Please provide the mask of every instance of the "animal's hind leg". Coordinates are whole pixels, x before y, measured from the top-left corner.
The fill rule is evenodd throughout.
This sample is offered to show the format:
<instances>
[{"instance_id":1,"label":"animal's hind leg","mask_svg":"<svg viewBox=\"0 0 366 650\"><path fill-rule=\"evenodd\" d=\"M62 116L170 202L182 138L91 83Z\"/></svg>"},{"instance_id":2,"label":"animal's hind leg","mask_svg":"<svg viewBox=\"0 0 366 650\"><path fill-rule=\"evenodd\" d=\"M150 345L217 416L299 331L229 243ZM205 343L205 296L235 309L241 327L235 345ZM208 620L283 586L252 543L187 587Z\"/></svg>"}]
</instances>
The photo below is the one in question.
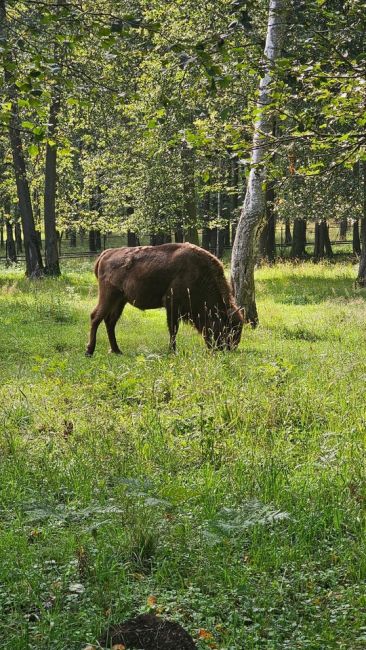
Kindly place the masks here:
<instances>
[{"instance_id":1,"label":"animal's hind leg","mask_svg":"<svg viewBox=\"0 0 366 650\"><path fill-rule=\"evenodd\" d=\"M85 355L88 356L92 356L94 352L96 344L96 336L98 328L100 324L103 319L103 309L102 305L98 304L96 308L92 311L91 316L91 326L89 340L86 350Z\"/></svg>"},{"instance_id":2,"label":"animal's hind leg","mask_svg":"<svg viewBox=\"0 0 366 650\"><path fill-rule=\"evenodd\" d=\"M115 327L117 322L120 317L127 301L125 299L121 294L118 299L113 303L113 308L110 312L104 319L111 348L110 351L116 354L121 354L116 338L115 333Z\"/></svg>"},{"instance_id":3,"label":"animal's hind leg","mask_svg":"<svg viewBox=\"0 0 366 650\"><path fill-rule=\"evenodd\" d=\"M91 325L89 341L86 350L86 356L92 356L94 352L96 344L96 337L98 328L102 320L113 314L118 313L113 326L113 334L114 332L114 327L120 315L125 303L121 303L122 299L122 295L121 292L110 286L100 285L99 300L98 304L91 314ZM118 347L114 336L114 342L118 350Z\"/></svg>"}]
</instances>

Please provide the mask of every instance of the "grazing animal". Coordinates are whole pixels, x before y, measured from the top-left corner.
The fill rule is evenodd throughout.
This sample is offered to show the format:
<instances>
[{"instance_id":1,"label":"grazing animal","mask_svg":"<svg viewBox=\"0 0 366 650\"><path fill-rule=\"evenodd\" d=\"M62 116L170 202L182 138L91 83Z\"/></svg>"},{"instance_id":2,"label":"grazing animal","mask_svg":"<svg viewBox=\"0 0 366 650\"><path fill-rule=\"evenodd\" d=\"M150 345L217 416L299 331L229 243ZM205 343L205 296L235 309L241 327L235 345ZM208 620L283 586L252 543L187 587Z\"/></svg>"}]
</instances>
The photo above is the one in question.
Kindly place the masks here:
<instances>
[{"instance_id":1,"label":"grazing animal","mask_svg":"<svg viewBox=\"0 0 366 650\"><path fill-rule=\"evenodd\" d=\"M121 354L115 335L115 326L126 304L129 303L142 310L165 307L170 337L170 347L175 352L177 335L180 320L191 322L202 335L208 347L221 350L236 348L240 340L243 323L243 315L235 302L229 285L225 277L223 266L215 256L197 246L187 243L131 247L105 250L98 258L95 265L95 274L99 281L99 302L91 314L91 324L90 337L86 352L86 356L91 356L95 351L97 328L104 318L112 353Z\"/></svg>"}]
</instances>

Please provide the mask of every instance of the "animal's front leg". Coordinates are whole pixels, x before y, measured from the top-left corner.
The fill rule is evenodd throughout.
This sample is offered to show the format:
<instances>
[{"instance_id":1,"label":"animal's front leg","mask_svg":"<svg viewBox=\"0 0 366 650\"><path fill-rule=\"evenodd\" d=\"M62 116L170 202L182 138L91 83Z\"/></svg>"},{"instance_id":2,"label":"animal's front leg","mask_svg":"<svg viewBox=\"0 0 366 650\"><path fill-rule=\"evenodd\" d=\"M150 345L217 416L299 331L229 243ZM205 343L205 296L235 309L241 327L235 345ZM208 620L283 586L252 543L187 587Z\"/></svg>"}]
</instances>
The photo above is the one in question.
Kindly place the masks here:
<instances>
[{"instance_id":1,"label":"animal's front leg","mask_svg":"<svg viewBox=\"0 0 366 650\"><path fill-rule=\"evenodd\" d=\"M176 337L171 335L170 337L169 350L171 352L176 353Z\"/></svg>"},{"instance_id":2,"label":"animal's front leg","mask_svg":"<svg viewBox=\"0 0 366 650\"><path fill-rule=\"evenodd\" d=\"M174 310L174 306L171 302L171 300L169 300L166 305L167 319L168 327L170 335L170 341L169 348L171 352L176 352L176 340L178 332L179 326L179 319L178 314L176 310Z\"/></svg>"}]
</instances>

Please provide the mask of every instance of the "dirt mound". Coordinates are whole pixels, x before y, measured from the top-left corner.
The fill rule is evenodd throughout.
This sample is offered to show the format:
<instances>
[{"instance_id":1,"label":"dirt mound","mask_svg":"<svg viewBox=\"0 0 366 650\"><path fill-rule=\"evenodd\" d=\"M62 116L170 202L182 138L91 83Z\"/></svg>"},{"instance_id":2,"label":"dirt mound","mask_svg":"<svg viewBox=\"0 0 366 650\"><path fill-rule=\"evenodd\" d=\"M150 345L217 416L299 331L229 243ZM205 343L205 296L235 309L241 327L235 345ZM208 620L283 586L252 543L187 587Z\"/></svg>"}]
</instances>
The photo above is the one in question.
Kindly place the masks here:
<instances>
[{"instance_id":1,"label":"dirt mound","mask_svg":"<svg viewBox=\"0 0 366 650\"><path fill-rule=\"evenodd\" d=\"M178 623L169 621L150 614L144 614L132 619L128 620L121 624L110 628L100 642L101 646L108 648L118 644L126 645L126 649L151 650L196 650L196 645L191 637Z\"/></svg>"}]
</instances>

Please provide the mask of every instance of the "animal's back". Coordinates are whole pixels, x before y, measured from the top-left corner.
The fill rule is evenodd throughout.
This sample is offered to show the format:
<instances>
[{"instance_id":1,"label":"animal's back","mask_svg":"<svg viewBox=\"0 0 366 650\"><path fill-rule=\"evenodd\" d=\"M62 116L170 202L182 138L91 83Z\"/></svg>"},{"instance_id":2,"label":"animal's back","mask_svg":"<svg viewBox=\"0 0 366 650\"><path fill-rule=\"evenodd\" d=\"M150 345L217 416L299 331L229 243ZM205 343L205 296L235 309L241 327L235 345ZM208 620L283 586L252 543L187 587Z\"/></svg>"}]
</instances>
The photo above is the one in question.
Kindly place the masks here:
<instances>
[{"instance_id":1,"label":"animal's back","mask_svg":"<svg viewBox=\"0 0 366 650\"><path fill-rule=\"evenodd\" d=\"M189 245L181 244L165 244L160 246L145 246L116 249L109 249L100 256L97 271L100 287L111 286L122 292L128 302L141 309L150 309L162 307L164 303L164 297L175 278L186 276L185 281L192 285L196 279L196 266L189 257L190 253Z\"/></svg>"},{"instance_id":2,"label":"animal's back","mask_svg":"<svg viewBox=\"0 0 366 650\"><path fill-rule=\"evenodd\" d=\"M103 252L96 263L96 273L101 285L110 284L124 293L128 302L142 309L150 309L164 306L164 297L174 284L177 299L177 292L186 296L188 290L199 299L202 293L202 299L206 301L211 296L214 302L219 296L228 307L233 300L228 282L225 277L222 264L215 256L203 249L189 243L179 243L154 246L127 247L116 249L109 249Z\"/></svg>"}]
</instances>

